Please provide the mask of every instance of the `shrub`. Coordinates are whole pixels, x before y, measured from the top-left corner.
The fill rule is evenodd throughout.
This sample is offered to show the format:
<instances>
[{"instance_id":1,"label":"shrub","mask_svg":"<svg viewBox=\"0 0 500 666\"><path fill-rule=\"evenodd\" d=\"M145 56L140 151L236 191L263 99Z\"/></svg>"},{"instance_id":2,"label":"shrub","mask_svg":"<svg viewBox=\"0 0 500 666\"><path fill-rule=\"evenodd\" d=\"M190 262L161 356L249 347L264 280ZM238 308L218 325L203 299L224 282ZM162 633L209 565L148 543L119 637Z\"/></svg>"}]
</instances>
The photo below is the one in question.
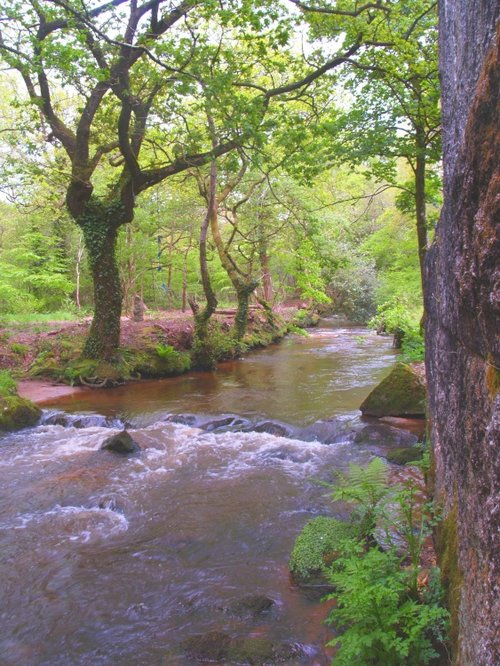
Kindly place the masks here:
<instances>
[{"instance_id":1,"label":"shrub","mask_svg":"<svg viewBox=\"0 0 500 666\"><path fill-rule=\"evenodd\" d=\"M15 381L7 370L0 370L0 397L12 396L17 394L17 386Z\"/></svg>"}]
</instances>

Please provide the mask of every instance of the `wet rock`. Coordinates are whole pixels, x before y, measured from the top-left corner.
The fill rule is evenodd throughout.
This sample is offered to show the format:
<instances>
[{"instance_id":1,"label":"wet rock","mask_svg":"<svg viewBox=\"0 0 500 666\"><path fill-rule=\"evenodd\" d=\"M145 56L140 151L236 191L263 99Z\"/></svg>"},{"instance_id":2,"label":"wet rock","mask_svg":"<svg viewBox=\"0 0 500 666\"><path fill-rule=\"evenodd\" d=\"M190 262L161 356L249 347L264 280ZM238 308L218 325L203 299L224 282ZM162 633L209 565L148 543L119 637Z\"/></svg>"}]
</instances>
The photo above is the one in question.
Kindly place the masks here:
<instances>
[{"instance_id":1,"label":"wet rock","mask_svg":"<svg viewBox=\"0 0 500 666\"><path fill-rule=\"evenodd\" d=\"M101 450L107 450L124 455L134 453L140 450L140 446L136 443L128 432L125 430L104 440L101 446Z\"/></svg>"},{"instance_id":2,"label":"wet rock","mask_svg":"<svg viewBox=\"0 0 500 666\"><path fill-rule=\"evenodd\" d=\"M33 403L29 400L20 397L16 395L12 395L4 397L0 397L0 431L12 431L35 425L38 421L42 413L40 409Z\"/></svg>"},{"instance_id":3,"label":"wet rock","mask_svg":"<svg viewBox=\"0 0 500 666\"><path fill-rule=\"evenodd\" d=\"M294 433L293 429L289 426L286 425L279 422L271 421L265 421L257 424L251 428L252 431L262 433L267 433L279 437L293 437Z\"/></svg>"},{"instance_id":4,"label":"wet rock","mask_svg":"<svg viewBox=\"0 0 500 666\"><path fill-rule=\"evenodd\" d=\"M123 427L123 422L118 419L97 414L86 414L80 415L68 414L64 412L50 412L43 415L42 422L43 425L57 425L65 427L83 428L94 427L107 427L112 428Z\"/></svg>"},{"instance_id":5,"label":"wet rock","mask_svg":"<svg viewBox=\"0 0 500 666\"><path fill-rule=\"evenodd\" d=\"M407 447L417 443L418 439L417 436L407 431L390 426L376 424L366 426L356 434L354 441L357 444L371 444L387 446Z\"/></svg>"},{"instance_id":6,"label":"wet rock","mask_svg":"<svg viewBox=\"0 0 500 666\"><path fill-rule=\"evenodd\" d=\"M389 462L400 465L404 465L411 462L415 462L421 460L423 456L423 450L419 447L403 447L397 448L387 452L386 457Z\"/></svg>"},{"instance_id":7,"label":"wet rock","mask_svg":"<svg viewBox=\"0 0 500 666\"><path fill-rule=\"evenodd\" d=\"M164 419L168 422L178 423L183 425L192 426L196 426L198 418L195 414L171 414Z\"/></svg>"},{"instance_id":8,"label":"wet rock","mask_svg":"<svg viewBox=\"0 0 500 666\"><path fill-rule=\"evenodd\" d=\"M251 424L249 420L240 417L236 415L230 415L211 420L201 425L201 428L207 432L215 432L238 431L249 428Z\"/></svg>"},{"instance_id":9,"label":"wet rock","mask_svg":"<svg viewBox=\"0 0 500 666\"><path fill-rule=\"evenodd\" d=\"M232 638L225 632L213 631L205 634L197 635L182 642L181 648L187 656L199 662L209 662L223 664L244 664L250 666L271 666L275 664L287 664L291 666L295 663L294 660L302 654L301 649L290 643L276 643L266 637L244 637Z\"/></svg>"},{"instance_id":10,"label":"wet rock","mask_svg":"<svg viewBox=\"0 0 500 666\"><path fill-rule=\"evenodd\" d=\"M186 655L199 661L204 661L221 662L227 658L231 642L231 637L226 633L215 631L204 634L196 635L189 638L182 642L181 647Z\"/></svg>"},{"instance_id":11,"label":"wet rock","mask_svg":"<svg viewBox=\"0 0 500 666\"><path fill-rule=\"evenodd\" d=\"M265 666L277 664L286 664L289 666L300 663L294 660L302 655L302 651L297 646L287 643L276 643L267 638L261 637L251 637L247 638L240 638L232 640L227 655L230 663L239 664L247 664L250 666Z\"/></svg>"},{"instance_id":12,"label":"wet rock","mask_svg":"<svg viewBox=\"0 0 500 666\"><path fill-rule=\"evenodd\" d=\"M348 427L344 421L336 418L319 421L298 431L295 436L296 438L306 442L318 441L325 444L332 444L348 438L354 434L354 431Z\"/></svg>"},{"instance_id":13,"label":"wet rock","mask_svg":"<svg viewBox=\"0 0 500 666\"><path fill-rule=\"evenodd\" d=\"M255 594L246 596L232 603L227 609L228 612L241 617L256 617L270 611L276 603L270 598L264 595Z\"/></svg>"},{"instance_id":14,"label":"wet rock","mask_svg":"<svg viewBox=\"0 0 500 666\"><path fill-rule=\"evenodd\" d=\"M411 366L399 363L391 372L369 395L359 408L363 414L377 417L388 416L424 416L426 408L426 389L424 380L421 375L413 370Z\"/></svg>"}]
</instances>

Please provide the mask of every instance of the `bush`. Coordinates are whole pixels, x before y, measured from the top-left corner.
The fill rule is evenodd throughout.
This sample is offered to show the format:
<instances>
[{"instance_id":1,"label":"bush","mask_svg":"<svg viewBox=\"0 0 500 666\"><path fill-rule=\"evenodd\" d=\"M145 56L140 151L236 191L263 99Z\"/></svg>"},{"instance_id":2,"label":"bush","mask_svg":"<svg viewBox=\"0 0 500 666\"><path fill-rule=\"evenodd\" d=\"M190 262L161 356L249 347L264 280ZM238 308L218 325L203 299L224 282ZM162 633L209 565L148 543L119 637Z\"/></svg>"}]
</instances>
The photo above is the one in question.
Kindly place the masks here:
<instances>
[{"instance_id":1,"label":"bush","mask_svg":"<svg viewBox=\"0 0 500 666\"><path fill-rule=\"evenodd\" d=\"M401 360L405 363L410 363L425 360L425 345L424 338L418 329L410 328L404 331L402 342L402 353Z\"/></svg>"},{"instance_id":2,"label":"bush","mask_svg":"<svg viewBox=\"0 0 500 666\"><path fill-rule=\"evenodd\" d=\"M17 386L15 381L7 370L0 370L0 397L12 396L17 394Z\"/></svg>"},{"instance_id":3,"label":"bush","mask_svg":"<svg viewBox=\"0 0 500 666\"><path fill-rule=\"evenodd\" d=\"M398 298L394 298L378 306L376 315L370 319L368 323L369 327L375 329L380 333L385 333L394 334L400 331L405 331L414 328L414 319L411 314L406 302Z\"/></svg>"}]
</instances>

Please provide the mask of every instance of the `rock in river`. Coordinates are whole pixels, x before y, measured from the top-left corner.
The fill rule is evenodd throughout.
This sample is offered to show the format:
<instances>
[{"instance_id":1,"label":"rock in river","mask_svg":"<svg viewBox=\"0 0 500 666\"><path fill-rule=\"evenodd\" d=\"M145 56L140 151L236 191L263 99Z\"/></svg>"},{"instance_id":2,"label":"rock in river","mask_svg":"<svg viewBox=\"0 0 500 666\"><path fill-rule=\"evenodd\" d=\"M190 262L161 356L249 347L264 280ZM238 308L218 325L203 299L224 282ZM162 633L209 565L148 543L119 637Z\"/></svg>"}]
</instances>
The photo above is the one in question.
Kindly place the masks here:
<instances>
[{"instance_id":1,"label":"rock in river","mask_svg":"<svg viewBox=\"0 0 500 666\"><path fill-rule=\"evenodd\" d=\"M10 396L0 397L0 431L18 430L27 427L35 425L41 416L41 410L34 404L30 401L17 395L8 395Z\"/></svg>"},{"instance_id":2,"label":"rock in river","mask_svg":"<svg viewBox=\"0 0 500 666\"><path fill-rule=\"evenodd\" d=\"M389 416L425 416L426 406L426 389L424 379L410 366L399 362L391 372L367 397L360 407L361 412L365 415L378 417Z\"/></svg>"},{"instance_id":3,"label":"rock in river","mask_svg":"<svg viewBox=\"0 0 500 666\"><path fill-rule=\"evenodd\" d=\"M124 455L134 453L140 450L140 447L126 430L124 430L119 433L112 436L104 440L101 446L101 450L107 450Z\"/></svg>"},{"instance_id":4,"label":"rock in river","mask_svg":"<svg viewBox=\"0 0 500 666\"><path fill-rule=\"evenodd\" d=\"M412 433L401 429L386 425L380 424L368 425L356 434L354 441L357 444L369 444L389 446L411 446L418 442L418 437Z\"/></svg>"}]
</instances>

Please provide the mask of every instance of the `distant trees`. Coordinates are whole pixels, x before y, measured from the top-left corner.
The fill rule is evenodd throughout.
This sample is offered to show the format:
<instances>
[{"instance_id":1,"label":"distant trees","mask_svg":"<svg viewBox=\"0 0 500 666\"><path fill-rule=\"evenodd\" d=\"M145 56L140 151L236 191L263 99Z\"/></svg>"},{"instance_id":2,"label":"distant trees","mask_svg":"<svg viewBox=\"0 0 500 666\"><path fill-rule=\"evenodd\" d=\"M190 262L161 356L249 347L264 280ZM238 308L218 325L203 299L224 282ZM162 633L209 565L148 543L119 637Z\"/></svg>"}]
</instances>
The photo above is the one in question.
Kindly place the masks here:
<instances>
[{"instance_id":1,"label":"distant trees","mask_svg":"<svg viewBox=\"0 0 500 666\"><path fill-rule=\"evenodd\" d=\"M291 242L278 242L282 222L290 226L295 255L289 266L298 289L313 298L324 298L328 259L309 231L311 222L300 230L296 213L282 190L279 201L257 205L257 195L265 189L271 201L279 188L271 183L289 179L291 189L312 184L317 174L335 162L348 160L395 185L394 169L400 155L406 157L415 174L415 189L396 183L415 198L421 253L425 252L427 164L436 158L434 78L428 63L434 63L433 4L422 0L410 8L402 2L360 4L351 0L311 5L304 3L186 0L174 4L161 0L116 0L101 4L93 0L86 6L75 0L0 1L0 9L7 20L0 25L0 56L25 87L17 91L15 103L23 112L25 126L37 129L30 139L35 147L45 138L44 156L34 160L37 169L54 168L58 203L64 197L69 214L81 232L93 285L94 317L84 352L87 357L112 360L118 347L123 293L130 307L132 297L156 267L166 271L166 287L171 288L174 273L182 273L182 300L185 306L198 231L203 215L196 203L191 220L147 219L149 192L168 180L197 171L203 182L205 202L211 215L201 230L202 259L201 276L207 289L213 239L218 258L241 302L237 338L243 334L245 304L261 279L260 297L273 299L271 243L287 252ZM349 113L333 113L332 86L339 81L354 94L362 90ZM296 36L305 18L312 32L305 56L296 55ZM137 209L140 215L116 254L120 230L133 221ZM240 180L238 160L248 162ZM177 182L170 191L183 199ZM81 278L81 254L74 258ZM279 165L276 180L268 174ZM143 244L147 233L153 244ZM15 145L15 127L10 140Z\"/></svg>"}]
</instances>

